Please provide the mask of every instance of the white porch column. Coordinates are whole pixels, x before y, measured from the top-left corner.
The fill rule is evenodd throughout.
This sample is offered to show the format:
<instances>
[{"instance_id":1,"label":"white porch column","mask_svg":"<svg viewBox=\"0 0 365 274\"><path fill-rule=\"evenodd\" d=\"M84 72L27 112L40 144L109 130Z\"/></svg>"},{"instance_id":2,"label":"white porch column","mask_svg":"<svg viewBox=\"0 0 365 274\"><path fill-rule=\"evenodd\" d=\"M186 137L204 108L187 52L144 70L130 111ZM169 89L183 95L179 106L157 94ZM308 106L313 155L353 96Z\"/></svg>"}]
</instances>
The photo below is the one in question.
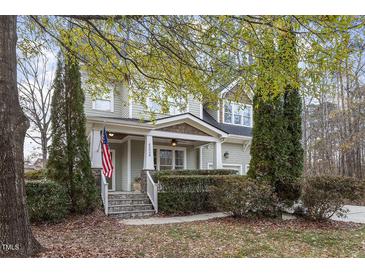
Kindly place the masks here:
<instances>
[{"instance_id":1,"label":"white porch column","mask_svg":"<svg viewBox=\"0 0 365 274\"><path fill-rule=\"evenodd\" d=\"M144 160L143 169L146 170L154 170L154 166L153 147L153 137L150 135L146 135L145 138L144 156Z\"/></svg>"},{"instance_id":2,"label":"white porch column","mask_svg":"<svg viewBox=\"0 0 365 274\"><path fill-rule=\"evenodd\" d=\"M102 168L101 148L101 144L100 143L101 139L100 130L98 130L92 129L91 134L91 167L94 168Z\"/></svg>"},{"instance_id":3,"label":"white porch column","mask_svg":"<svg viewBox=\"0 0 365 274\"><path fill-rule=\"evenodd\" d=\"M213 168L216 169L221 169L222 167L222 150L221 146L222 146L221 142L219 140L214 143L213 156Z\"/></svg>"}]
</instances>

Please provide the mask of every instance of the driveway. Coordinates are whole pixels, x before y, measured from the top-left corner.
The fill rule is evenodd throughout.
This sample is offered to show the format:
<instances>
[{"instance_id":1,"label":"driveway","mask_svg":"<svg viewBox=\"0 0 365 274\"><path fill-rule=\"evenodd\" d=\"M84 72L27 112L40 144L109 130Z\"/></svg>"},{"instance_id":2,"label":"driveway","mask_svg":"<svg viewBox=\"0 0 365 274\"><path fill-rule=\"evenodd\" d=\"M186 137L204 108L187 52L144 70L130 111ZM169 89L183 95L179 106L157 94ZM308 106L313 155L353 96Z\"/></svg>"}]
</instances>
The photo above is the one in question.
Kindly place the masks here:
<instances>
[{"instance_id":1,"label":"driveway","mask_svg":"<svg viewBox=\"0 0 365 274\"><path fill-rule=\"evenodd\" d=\"M365 206L357 206L347 205L344 207L350 211L347 213L345 218L340 218L336 216L332 217L333 220L337 220L346 222L365 223Z\"/></svg>"}]
</instances>

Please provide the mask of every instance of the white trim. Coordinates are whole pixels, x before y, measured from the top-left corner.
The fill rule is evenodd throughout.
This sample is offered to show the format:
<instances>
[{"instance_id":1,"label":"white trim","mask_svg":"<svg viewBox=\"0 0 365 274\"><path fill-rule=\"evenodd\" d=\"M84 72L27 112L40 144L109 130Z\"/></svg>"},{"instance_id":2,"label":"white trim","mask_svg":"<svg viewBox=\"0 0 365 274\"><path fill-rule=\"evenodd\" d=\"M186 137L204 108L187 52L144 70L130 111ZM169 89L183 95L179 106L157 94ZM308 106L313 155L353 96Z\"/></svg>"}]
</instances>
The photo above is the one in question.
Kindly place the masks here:
<instances>
[{"instance_id":1,"label":"white trim","mask_svg":"<svg viewBox=\"0 0 365 274\"><path fill-rule=\"evenodd\" d=\"M146 170L153 170L154 168L154 164L153 151L154 147L153 142L153 136L149 134L147 134L144 139L145 139L144 144L144 154L143 169Z\"/></svg>"},{"instance_id":2,"label":"white trim","mask_svg":"<svg viewBox=\"0 0 365 274\"><path fill-rule=\"evenodd\" d=\"M106 123L110 124L108 125L125 126L132 127L140 129L150 129L154 128L153 124L147 123L142 123L135 121L124 120L120 120L110 117L102 117L92 116L88 116L87 118L87 122L94 123L99 123L103 124L99 127L102 128L103 128Z\"/></svg>"},{"instance_id":3,"label":"white trim","mask_svg":"<svg viewBox=\"0 0 365 274\"><path fill-rule=\"evenodd\" d=\"M203 119L203 105L204 104L200 103L200 119Z\"/></svg>"},{"instance_id":4,"label":"white trim","mask_svg":"<svg viewBox=\"0 0 365 274\"><path fill-rule=\"evenodd\" d=\"M130 97L128 100L129 108L129 118L133 118L133 101Z\"/></svg>"},{"instance_id":5,"label":"white trim","mask_svg":"<svg viewBox=\"0 0 365 274\"><path fill-rule=\"evenodd\" d=\"M243 151L246 152L247 152L247 151L251 144L251 140L248 141L243 144Z\"/></svg>"},{"instance_id":6,"label":"white trim","mask_svg":"<svg viewBox=\"0 0 365 274\"><path fill-rule=\"evenodd\" d=\"M92 109L94 110L106 112L112 112L113 114L114 110L114 91L112 90L109 92L110 96L110 110L106 110L98 109L96 107L96 102L94 101L98 100L102 100L107 101L107 100L100 98L96 98L93 100L92 101Z\"/></svg>"},{"instance_id":7,"label":"white trim","mask_svg":"<svg viewBox=\"0 0 365 274\"><path fill-rule=\"evenodd\" d=\"M218 106L217 115L217 119L218 123L221 123L220 118L220 103L218 100Z\"/></svg>"},{"instance_id":8,"label":"white trim","mask_svg":"<svg viewBox=\"0 0 365 274\"><path fill-rule=\"evenodd\" d=\"M177 147L167 146L157 145L153 148L156 149L156 169L159 170L160 170L160 151L161 149L166 150L171 150L172 152L172 169L175 169L175 151L183 151L184 153L184 165L183 169L186 169L187 167L187 152L185 147Z\"/></svg>"},{"instance_id":9,"label":"white trim","mask_svg":"<svg viewBox=\"0 0 365 274\"><path fill-rule=\"evenodd\" d=\"M128 169L127 176L127 191L131 191L131 141L129 138L127 145L127 171Z\"/></svg>"},{"instance_id":10,"label":"white trim","mask_svg":"<svg viewBox=\"0 0 365 274\"><path fill-rule=\"evenodd\" d=\"M200 146L199 149L199 154L200 152L199 159L199 169L203 169L203 146Z\"/></svg>"},{"instance_id":11,"label":"white trim","mask_svg":"<svg viewBox=\"0 0 365 274\"><path fill-rule=\"evenodd\" d=\"M246 164L245 167L245 174L243 175L247 175L249 168L249 164Z\"/></svg>"},{"instance_id":12,"label":"white trim","mask_svg":"<svg viewBox=\"0 0 365 274\"><path fill-rule=\"evenodd\" d=\"M221 98L222 97L234 87L235 87L240 80L241 79L236 79L225 88L222 90L220 94L221 94Z\"/></svg>"},{"instance_id":13,"label":"white trim","mask_svg":"<svg viewBox=\"0 0 365 274\"><path fill-rule=\"evenodd\" d=\"M225 94L226 93L232 89L237 83L238 85L238 82L242 80L242 77L239 78L234 81L229 85L221 91L221 95L222 99ZM246 93L250 100L253 100L254 92L253 94L252 90L248 89L248 90L244 92Z\"/></svg>"},{"instance_id":14,"label":"white trim","mask_svg":"<svg viewBox=\"0 0 365 274\"><path fill-rule=\"evenodd\" d=\"M185 122L191 125L192 124L188 122L192 122L195 123L203 128L207 129L213 132L222 136L222 137L226 137L228 134L225 132L219 129L196 117L189 113L188 113L180 115L169 117L157 120L155 123L156 127L156 129L167 126L177 124L184 122ZM148 124L153 124L153 122L149 122Z\"/></svg>"},{"instance_id":15,"label":"white trim","mask_svg":"<svg viewBox=\"0 0 365 274\"><path fill-rule=\"evenodd\" d=\"M190 134L177 133L165 131L155 130L151 130L150 133L152 136L157 137L167 138L174 139L181 139L197 141L216 142L217 140L217 138L211 136L207 136Z\"/></svg>"},{"instance_id":16,"label":"white trim","mask_svg":"<svg viewBox=\"0 0 365 274\"><path fill-rule=\"evenodd\" d=\"M243 169L242 164L230 164L224 163L222 166L223 169L230 169L228 168L224 168L227 167L239 167L239 174L242 175L243 175ZM212 162L208 162L208 169L213 169L213 164Z\"/></svg>"},{"instance_id":17,"label":"white trim","mask_svg":"<svg viewBox=\"0 0 365 274\"><path fill-rule=\"evenodd\" d=\"M91 163L91 166L93 166L93 163L92 165L93 161L92 162L93 158L93 149L94 139L93 137L94 129L91 129L90 133L88 137L90 141L89 142L89 155Z\"/></svg>"},{"instance_id":18,"label":"white trim","mask_svg":"<svg viewBox=\"0 0 365 274\"><path fill-rule=\"evenodd\" d=\"M253 107L251 104L247 104L231 101L225 99L223 100L222 109L222 123L232 125L243 127L252 128L253 126ZM248 126L241 124L236 124L232 121L234 121L234 116L233 105L248 106L249 106L251 110L250 121L250 126ZM227 101L230 102L230 103L232 107L232 112L231 123L226 122L225 119L225 104ZM243 122L243 114L242 117L242 124Z\"/></svg>"}]
</instances>

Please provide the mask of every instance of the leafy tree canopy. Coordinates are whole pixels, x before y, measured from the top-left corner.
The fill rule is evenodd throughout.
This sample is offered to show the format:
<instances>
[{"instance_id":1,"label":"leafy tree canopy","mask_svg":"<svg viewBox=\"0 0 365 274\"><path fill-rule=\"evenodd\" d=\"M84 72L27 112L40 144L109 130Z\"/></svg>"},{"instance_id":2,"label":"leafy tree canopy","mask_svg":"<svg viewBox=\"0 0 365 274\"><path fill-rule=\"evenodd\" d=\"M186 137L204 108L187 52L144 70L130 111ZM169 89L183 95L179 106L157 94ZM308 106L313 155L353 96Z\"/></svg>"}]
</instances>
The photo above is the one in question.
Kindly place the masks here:
<instances>
[{"instance_id":1,"label":"leafy tree canopy","mask_svg":"<svg viewBox=\"0 0 365 274\"><path fill-rule=\"evenodd\" d=\"M235 79L241 78L242 90L253 90L254 85L262 85L263 98L270 98L284 92L286 84L298 89L302 83L313 85L319 82L325 73L336 70L343 59L355 50L355 41L363 40L362 32L364 28L365 18L361 16L32 16L21 19L37 37L42 37L40 44L59 45L65 50L69 51L78 58L87 76L88 91L93 95L106 92L111 83L128 83L132 91L132 99L146 104L146 93L161 105L163 110L167 110L169 104L168 97L173 98L177 104L188 94L209 101L216 101L218 94L213 91L226 86ZM296 62L283 62L275 52L279 50L279 37L284 33L291 33L297 35L296 44ZM257 81L258 76L268 69L259 61L269 55L272 62L269 82ZM40 45L23 37L20 48L33 51ZM290 47L280 47L282 51L288 49L288 60L292 59L292 52ZM299 64L299 77L295 77Z\"/></svg>"}]
</instances>

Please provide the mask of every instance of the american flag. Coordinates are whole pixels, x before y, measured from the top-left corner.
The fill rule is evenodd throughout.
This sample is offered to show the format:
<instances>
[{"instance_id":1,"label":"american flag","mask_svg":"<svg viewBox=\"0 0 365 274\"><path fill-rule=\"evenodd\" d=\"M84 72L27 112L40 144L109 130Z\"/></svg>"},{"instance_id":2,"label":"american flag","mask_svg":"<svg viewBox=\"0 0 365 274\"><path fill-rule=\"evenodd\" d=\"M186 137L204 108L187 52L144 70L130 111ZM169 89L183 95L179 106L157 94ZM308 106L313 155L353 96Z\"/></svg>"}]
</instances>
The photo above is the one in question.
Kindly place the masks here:
<instances>
[{"instance_id":1,"label":"american flag","mask_svg":"<svg viewBox=\"0 0 365 274\"><path fill-rule=\"evenodd\" d=\"M113 169L114 168L112 162L111 154L110 154L108 141L107 132L105 128L104 129L102 135L101 141L102 149L102 163L103 173L106 177L110 178L112 177Z\"/></svg>"}]
</instances>

